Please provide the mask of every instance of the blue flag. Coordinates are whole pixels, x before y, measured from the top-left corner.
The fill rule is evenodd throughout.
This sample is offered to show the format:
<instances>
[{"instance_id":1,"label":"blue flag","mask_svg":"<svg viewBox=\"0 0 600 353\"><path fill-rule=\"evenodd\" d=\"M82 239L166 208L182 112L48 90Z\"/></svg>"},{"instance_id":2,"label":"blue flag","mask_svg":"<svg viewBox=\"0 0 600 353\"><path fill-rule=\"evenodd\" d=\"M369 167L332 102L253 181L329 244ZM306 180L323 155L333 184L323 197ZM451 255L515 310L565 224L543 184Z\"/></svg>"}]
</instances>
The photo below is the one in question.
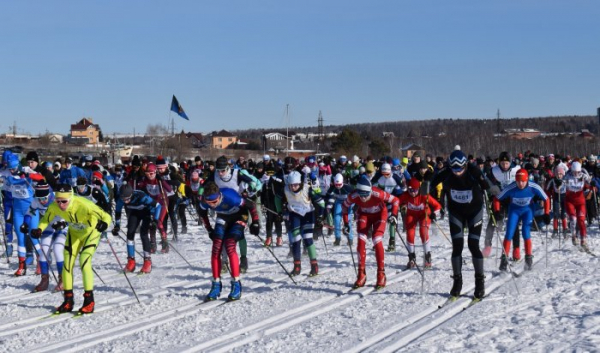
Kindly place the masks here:
<instances>
[{"instance_id":1,"label":"blue flag","mask_svg":"<svg viewBox=\"0 0 600 353\"><path fill-rule=\"evenodd\" d=\"M182 107L179 103L176 97L173 95L171 106L171 111L172 111L176 112L179 116L187 120L189 120L189 119L184 111Z\"/></svg>"}]
</instances>

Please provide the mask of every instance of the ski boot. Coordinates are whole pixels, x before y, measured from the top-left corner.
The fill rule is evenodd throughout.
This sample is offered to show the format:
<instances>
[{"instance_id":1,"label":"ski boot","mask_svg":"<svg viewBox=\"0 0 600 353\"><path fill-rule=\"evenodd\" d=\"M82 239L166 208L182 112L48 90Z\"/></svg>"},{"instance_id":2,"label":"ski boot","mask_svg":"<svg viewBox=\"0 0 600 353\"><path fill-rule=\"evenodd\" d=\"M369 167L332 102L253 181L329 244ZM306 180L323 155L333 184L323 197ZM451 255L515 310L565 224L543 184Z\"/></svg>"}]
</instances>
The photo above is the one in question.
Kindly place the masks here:
<instances>
[{"instance_id":1,"label":"ski boot","mask_svg":"<svg viewBox=\"0 0 600 353\"><path fill-rule=\"evenodd\" d=\"M525 258L525 264L524 269L527 271L531 271L533 266L533 255L526 255Z\"/></svg>"},{"instance_id":2,"label":"ski boot","mask_svg":"<svg viewBox=\"0 0 600 353\"><path fill-rule=\"evenodd\" d=\"M318 263L316 259L310 261L311 266L311 270L309 274L309 277L313 277L318 275L319 270L318 267Z\"/></svg>"},{"instance_id":3,"label":"ski boot","mask_svg":"<svg viewBox=\"0 0 600 353\"><path fill-rule=\"evenodd\" d=\"M55 310L55 314L65 313L70 312L72 312L74 305L73 294L73 290L65 290L64 293L64 300L62 304L58 307Z\"/></svg>"},{"instance_id":4,"label":"ski boot","mask_svg":"<svg viewBox=\"0 0 600 353\"><path fill-rule=\"evenodd\" d=\"M166 238L161 240L161 253L165 254L168 253L169 253L169 244Z\"/></svg>"},{"instance_id":5,"label":"ski boot","mask_svg":"<svg viewBox=\"0 0 600 353\"><path fill-rule=\"evenodd\" d=\"M513 255L512 260L513 262L517 262L521 260L520 252L520 248L514 248L513 251Z\"/></svg>"},{"instance_id":6,"label":"ski boot","mask_svg":"<svg viewBox=\"0 0 600 353\"><path fill-rule=\"evenodd\" d=\"M49 283L49 275L47 274L42 274L40 283L34 288L34 292L38 292L45 291L48 289Z\"/></svg>"},{"instance_id":7,"label":"ski boot","mask_svg":"<svg viewBox=\"0 0 600 353\"><path fill-rule=\"evenodd\" d=\"M62 291L64 290L63 285L62 279L62 275L59 275L58 278L58 282L53 291L56 292Z\"/></svg>"},{"instance_id":8,"label":"ski boot","mask_svg":"<svg viewBox=\"0 0 600 353\"><path fill-rule=\"evenodd\" d=\"M407 269L415 268L416 266L416 254L414 253L409 253L409 260L406 266Z\"/></svg>"},{"instance_id":9,"label":"ski boot","mask_svg":"<svg viewBox=\"0 0 600 353\"><path fill-rule=\"evenodd\" d=\"M390 238L389 241L388 246L386 250L388 252L394 252L395 250L395 238Z\"/></svg>"},{"instance_id":10,"label":"ski boot","mask_svg":"<svg viewBox=\"0 0 600 353\"><path fill-rule=\"evenodd\" d=\"M248 267L248 261L246 256L241 256L240 259L240 263L239 268L240 266L240 272L243 273L247 273Z\"/></svg>"},{"instance_id":11,"label":"ski boot","mask_svg":"<svg viewBox=\"0 0 600 353\"><path fill-rule=\"evenodd\" d=\"M140 274L147 274L151 273L152 267L151 257L145 257L144 260L142 268L140 270Z\"/></svg>"},{"instance_id":12,"label":"ski boot","mask_svg":"<svg viewBox=\"0 0 600 353\"><path fill-rule=\"evenodd\" d=\"M22 276L26 275L26 258L24 257L19 257L19 265L17 270L14 274L14 276Z\"/></svg>"},{"instance_id":13,"label":"ski boot","mask_svg":"<svg viewBox=\"0 0 600 353\"><path fill-rule=\"evenodd\" d=\"M491 254L492 248L492 246L485 246L482 252L484 258L489 258Z\"/></svg>"},{"instance_id":14,"label":"ski boot","mask_svg":"<svg viewBox=\"0 0 600 353\"><path fill-rule=\"evenodd\" d=\"M336 246L340 246L341 242L341 239L336 238L334 241L333 245Z\"/></svg>"},{"instance_id":15,"label":"ski boot","mask_svg":"<svg viewBox=\"0 0 600 353\"><path fill-rule=\"evenodd\" d=\"M502 271L507 271L508 266L508 262L507 258L505 254L504 253L501 257L500 265L499 270Z\"/></svg>"},{"instance_id":16,"label":"ski boot","mask_svg":"<svg viewBox=\"0 0 600 353\"><path fill-rule=\"evenodd\" d=\"M212 301L218 299L221 293L222 288L222 284L220 280L213 280L212 283L211 288L208 294L205 298L204 300L205 302Z\"/></svg>"},{"instance_id":17,"label":"ski boot","mask_svg":"<svg viewBox=\"0 0 600 353\"><path fill-rule=\"evenodd\" d=\"M450 295L454 297L459 297L462 289L462 285L463 283L462 279L462 275L454 275L453 277L452 275L453 281L453 285L450 291Z\"/></svg>"},{"instance_id":18,"label":"ski boot","mask_svg":"<svg viewBox=\"0 0 600 353\"><path fill-rule=\"evenodd\" d=\"M134 272L136 265L135 258L133 257L128 257L127 260L127 264L126 264L124 272Z\"/></svg>"},{"instance_id":19,"label":"ski boot","mask_svg":"<svg viewBox=\"0 0 600 353\"><path fill-rule=\"evenodd\" d=\"M427 269L431 269L432 267L432 261L431 252L427 252L425 255L425 259L424 268Z\"/></svg>"},{"instance_id":20,"label":"ski boot","mask_svg":"<svg viewBox=\"0 0 600 353\"><path fill-rule=\"evenodd\" d=\"M483 298L485 294L485 275L483 274L476 274L475 277L475 283L474 298L479 299Z\"/></svg>"},{"instance_id":21,"label":"ski boot","mask_svg":"<svg viewBox=\"0 0 600 353\"><path fill-rule=\"evenodd\" d=\"M386 285L386 277L384 269L378 269L377 274L377 280L375 286L375 290L378 290L385 287Z\"/></svg>"},{"instance_id":22,"label":"ski boot","mask_svg":"<svg viewBox=\"0 0 600 353\"><path fill-rule=\"evenodd\" d=\"M85 291L83 297L84 295L84 301L83 306L79 309L78 314L80 315L85 314L89 314L93 313L95 304L93 293L93 291Z\"/></svg>"},{"instance_id":23,"label":"ski boot","mask_svg":"<svg viewBox=\"0 0 600 353\"><path fill-rule=\"evenodd\" d=\"M283 241L282 236L277 236L276 241L276 245L277 247L281 247L283 245Z\"/></svg>"},{"instance_id":24,"label":"ski boot","mask_svg":"<svg viewBox=\"0 0 600 353\"><path fill-rule=\"evenodd\" d=\"M365 268L360 268L359 266L358 272L357 279L353 287L355 289L363 287L366 283L366 273Z\"/></svg>"},{"instance_id":25,"label":"ski boot","mask_svg":"<svg viewBox=\"0 0 600 353\"><path fill-rule=\"evenodd\" d=\"M296 276L300 274L301 272L301 261L299 260L294 260L294 266L292 272L291 270L291 275L294 276Z\"/></svg>"},{"instance_id":26,"label":"ski boot","mask_svg":"<svg viewBox=\"0 0 600 353\"><path fill-rule=\"evenodd\" d=\"M270 247L272 244L272 237L268 236L267 237L264 244L265 247Z\"/></svg>"},{"instance_id":27,"label":"ski boot","mask_svg":"<svg viewBox=\"0 0 600 353\"><path fill-rule=\"evenodd\" d=\"M238 300L241 298L242 292L242 288L241 281L237 280L238 281L233 280L235 281L231 281L231 285L232 285L230 293L228 296L228 301L233 301Z\"/></svg>"},{"instance_id":28,"label":"ski boot","mask_svg":"<svg viewBox=\"0 0 600 353\"><path fill-rule=\"evenodd\" d=\"M579 239L575 236L573 236L572 239L572 243L574 246L578 246L579 244Z\"/></svg>"}]
</instances>

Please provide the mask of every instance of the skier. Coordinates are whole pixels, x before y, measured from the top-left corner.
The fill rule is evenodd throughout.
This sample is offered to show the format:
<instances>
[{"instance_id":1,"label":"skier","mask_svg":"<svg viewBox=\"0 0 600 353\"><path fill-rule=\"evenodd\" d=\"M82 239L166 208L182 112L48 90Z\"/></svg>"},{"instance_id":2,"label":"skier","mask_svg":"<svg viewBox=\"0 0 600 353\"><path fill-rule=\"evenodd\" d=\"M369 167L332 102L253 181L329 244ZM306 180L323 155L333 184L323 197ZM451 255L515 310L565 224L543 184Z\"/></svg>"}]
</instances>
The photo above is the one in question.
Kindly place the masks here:
<instances>
[{"instance_id":1,"label":"skier","mask_svg":"<svg viewBox=\"0 0 600 353\"><path fill-rule=\"evenodd\" d=\"M425 252L425 268L428 269L432 267L431 247L429 241L429 230L431 221L435 221L440 213L441 205L432 197L428 194L424 195L420 194L420 183L414 176L408 183L408 192L399 196L400 207L405 206L407 210L405 219L409 257L407 268L414 268L416 265L415 242L415 234L417 223L419 226L420 235Z\"/></svg>"},{"instance_id":2,"label":"skier","mask_svg":"<svg viewBox=\"0 0 600 353\"><path fill-rule=\"evenodd\" d=\"M344 183L343 175L339 173L334 176L333 184L327 192L325 197L327 201L327 215L333 215L333 221L335 233L335 237L334 246L339 246L341 242L341 238L343 222L343 218L342 205L350 193L352 193L353 189L348 183ZM347 233L349 246L353 246L353 232L351 228L348 234ZM352 210L349 210L349 217L353 218L353 214ZM353 220L349 218L349 223Z\"/></svg>"},{"instance_id":3,"label":"skier","mask_svg":"<svg viewBox=\"0 0 600 353\"><path fill-rule=\"evenodd\" d=\"M522 222L522 235L524 240L525 254L525 269L531 271L533 264L532 244L530 230L533 221L534 213L534 199L540 199L544 201L544 223L549 224L550 220L549 212L550 210L550 200L540 186L534 182L529 180L529 174L526 169L521 169L516 172L515 181L508 186L499 194L495 203L498 203L506 200L510 201L508 208L506 232L503 244L504 252L501 257L500 271L507 271L508 259L507 254L509 253L513 236L520 221Z\"/></svg>"},{"instance_id":4,"label":"skier","mask_svg":"<svg viewBox=\"0 0 600 353\"><path fill-rule=\"evenodd\" d=\"M514 181L516 173L521 167L517 165L512 165L512 159L509 153L505 151L500 153L498 160L498 165L493 167L487 176L490 183L496 187L490 189L493 196L493 202L498 193ZM483 256L487 258L490 256L492 249L492 242L494 234L497 229L501 229L504 223L504 216L508 205L501 203L499 209L493 211L486 227L486 235L484 245ZM513 248L513 260L516 261L520 260L520 246L519 248L520 237L518 228L514 238Z\"/></svg>"},{"instance_id":5,"label":"skier","mask_svg":"<svg viewBox=\"0 0 600 353\"><path fill-rule=\"evenodd\" d=\"M123 206L128 210L127 227L127 248L128 260L125 268L125 272L133 272L136 266L135 255L135 233L140 223L140 238L142 242L144 261L140 273L150 273L152 264L151 261L151 244L148 234L151 223L155 223L160 216L161 212L161 204L147 195L142 191L133 189L130 185L126 185L121 188L120 197L117 201L115 212L115 225L112 230L112 234L116 236L120 230L120 222Z\"/></svg>"},{"instance_id":6,"label":"skier","mask_svg":"<svg viewBox=\"0 0 600 353\"><path fill-rule=\"evenodd\" d=\"M61 218L55 218L41 235L40 243L41 247L38 251L38 256L40 265L41 277L40 283L34 288L34 292L44 291L48 289L49 283L49 263L52 256L50 247L52 246L52 253L56 262L58 275L58 282L53 291L63 291L62 278L62 272L64 261L64 247L68 228L63 228L64 222ZM38 224L32 221L36 218L43 217L49 206L54 200L54 194L50 186L44 181L39 181L35 187L35 197L25 217L21 230L25 234L29 232L29 229L37 228Z\"/></svg>"},{"instance_id":7,"label":"skier","mask_svg":"<svg viewBox=\"0 0 600 353\"><path fill-rule=\"evenodd\" d=\"M572 242L575 246L579 245L579 240L577 237L576 230L579 229L582 248L586 249L588 248L586 239L587 235L586 220L586 203L585 194L594 191L590 183L590 177L579 161L575 161L571 165L570 171L565 175L564 182L566 187L565 204L566 210L570 220Z\"/></svg>"},{"instance_id":8,"label":"skier","mask_svg":"<svg viewBox=\"0 0 600 353\"><path fill-rule=\"evenodd\" d=\"M167 234L165 228L167 211L168 209L168 200L167 196L172 190L170 185L164 180L157 178L157 169L155 163L149 163L146 170L144 178L138 181L137 186L139 190L143 191L160 204L161 208L160 214L156 222L157 227L161 235L161 253L169 253L169 244L167 240ZM156 252L156 228L152 226L150 228L150 235L151 253Z\"/></svg>"},{"instance_id":9,"label":"skier","mask_svg":"<svg viewBox=\"0 0 600 353\"><path fill-rule=\"evenodd\" d=\"M85 178L85 173L82 169L75 165L73 165L73 161L71 157L67 157L65 160L65 164L64 168L60 171L59 182L61 184L69 184L74 188L77 184L77 180L80 176Z\"/></svg>"},{"instance_id":10,"label":"skier","mask_svg":"<svg viewBox=\"0 0 600 353\"><path fill-rule=\"evenodd\" d=\"M100 238L100 234L106 230L111 220L111 216L92 202L82 197L74 195L71 186L67 184L60 184L55 192L55 202L50 205L39 223L38 228L31 231L32 237L39 239L43 232L56 217L64 219L67 224L63 224L64 228L68 224L67 238L64 253L64 264L62 275L64 290L64 302L54 312L58 314L72 311L74 306L73 291L73 270L78 255L81 268L84 286L84 304L79 310L80 314L92 313L95 305L93 293L94 277L92 269L92 258Z\"/></svg>"},{"instance_id":11,"label":"skier","mask_svg":"<svg viewBox=\"0 0 600 353\"><path fill-rule=\"evenodd\" d=\"M297 171L291 171L286 178L286 185L284 190L285 196L284 204L287 204L288 216L288 232L292 232L292 246L294 268L290 273L294 276L299 275L301 270L301 242L302 240L310 258L311 270L309 276L314 276L318 275L318 264L316 250L313 240L313 230L315 226L323 223L325 205L319 191L314 190L306 178L303 179L301 174ZM315 209L319 213L315 218Z\"/></svg>"},{"instance_id":12,"label":"skier","mask_svg":"<svg viewBox=\"0 0 600 353\"><path fill-rule=\"evenodd\" d=\"M375 186L394 196L399 197L406 189L406 184L401 176L394 173L392 173L391 165L387 163L383 163L380 170L372 179L374 186ZM390 236L387 251L391 252L395 251L395 241L396 229L395 225L389 224L389 234ZM388 215L392 218L391 208L391 204L388 204Z\"/></svg>"},{"instance_id":13,"label":"skier","mask_svg":"<svg viewBox=\"0 0 600 353\"><path fill-rule=\"evenodd\" d=\"M216 300L220 295L222 288L220 277L222 267L221 254L224 247L228 255L232 279L232 285L228 300L237 300L241 298L242 290L240 275L239 259L235 247L237 242L244 238L244 229L248 221L249 212L251 216L250 234L258 235L260 229L258 216L254 204L243 199L236 189L219 188L216 183L210 181L205 184L203 197L200 206L202 220L212 242L211 266L213 277L211 289L204 301ZM208 216L208 209L214 209L216 213L215 227L211 226Z\"/></svg>"},{"instance_id":14,"label":"skier","mask_svg":"<svg viewBox=\"0 0 600 353\"><path fill-rule=\"evenodd\" d=\"M475 285L474 298L481 299L485 294L485 281L483 256L479 247L479 241L481 234L483 211L484 190L489 189L489 185L481 171L476 166L468 165L466 155L460 150L454 150L450 155L448 161L448 167L435 176L430 187L435 188L440 181L444 184L443 188L448 196L448 211L453 250L451 260L453 271L453 278L454 282L450 293L451 297L458 297L462 289L462 251L464 247L464 228L468 228L468 237L467 244L472 256L473 265L475 270Z\"/></svg>"},{"instance_id":15,"label":"skier","mask_svg":"<svg viewBox=\"0 0 600 353\"><path fill-rule=\"evenodd\" d=\"M385 287L386 281L384 259L384 250L382 241L386 226L386 222L390 222L394 226L398 223L399 200L394 196L376 187L373 187L368 177L363 176L358 180L356 188L343 203L344 234L349 234L350 228L348 215L351 205L355 204L357 208L356 212L358 241L357 250L359 261L358 276L353 288L363 287L366 282L366 272L365 268L366 256L366 242L368 237L371 236L375 251L377 266L377 279L375 287L378 289ZM386 204L392 204L391 217L388 217L388 212Z\"/></svg>"},{"instance_id":16,"label":"skier","mask_svg":"<svg viewBox=\"0 0 600 353\"><path fill-rule=\"evenodd\" d=\"M548 180L546 187L546 193L552 199L553 219L553 230L552 237L555 238L560 236L558 228L560 221L563 231L565 239L569 233L569 230L567 224L567 217L565 205L566 191L566 187L564 183L564 179L567 169L565 165L557 165L554 169L554 177Z\"/></svg>"}]
</instances>

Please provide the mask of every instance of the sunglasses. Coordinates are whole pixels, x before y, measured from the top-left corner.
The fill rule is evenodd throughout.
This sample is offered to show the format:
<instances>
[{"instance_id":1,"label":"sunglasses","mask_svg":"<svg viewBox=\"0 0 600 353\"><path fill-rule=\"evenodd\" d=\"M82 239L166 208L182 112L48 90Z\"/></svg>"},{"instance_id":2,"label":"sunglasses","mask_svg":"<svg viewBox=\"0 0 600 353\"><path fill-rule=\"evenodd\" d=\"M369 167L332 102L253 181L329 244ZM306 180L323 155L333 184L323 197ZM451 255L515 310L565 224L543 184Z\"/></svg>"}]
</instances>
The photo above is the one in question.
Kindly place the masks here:
<instances>
[{"instance_id":1,"label":"sunglasses","mask_svg":"<svg viewBox=\"0 0 600 353\"><path fill-rule=\"evenodd\" d=\"M49 198L49 196L45 196L41 197L36 197L36 198L39 202L44 203L48 202Z\"/></svg>"},{"instance_id":2,"label":"sunglasses","mask_svg":"<svg viewBox=\"0 0 600 353\"><path fill-rule=\"evenodd\" d=\"M61 204L65 204L69 203L70 200L57 200L59 199L55 200L56 203Z\"/></svg>"}]
</instances>

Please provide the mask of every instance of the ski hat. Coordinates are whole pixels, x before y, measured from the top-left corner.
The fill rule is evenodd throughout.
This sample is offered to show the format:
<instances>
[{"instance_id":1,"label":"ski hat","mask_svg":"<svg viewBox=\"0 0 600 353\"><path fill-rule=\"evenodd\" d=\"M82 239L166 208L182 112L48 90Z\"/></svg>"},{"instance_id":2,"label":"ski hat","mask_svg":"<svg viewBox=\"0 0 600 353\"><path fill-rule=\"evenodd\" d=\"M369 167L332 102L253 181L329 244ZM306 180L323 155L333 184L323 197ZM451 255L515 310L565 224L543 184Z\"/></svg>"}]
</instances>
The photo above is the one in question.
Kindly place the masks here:
<instances>
[{"instance_id":1,"label":"ski hat","mask_svg":"<svg viewBox=\"0 0 600 353\"><path fill-rule=\"evenodd\" d=\"M365 197L370 195L372 191L372 186L371 182L367 176L363 175L359 179L356 186L356 190L361 197Z\"/></svg>"},{"instance_id":2,"label":"ski hat","mask_svg":"<svg viewBox=\"0 0 600 353\"><path fill-rule=\"evenodd\" d=\"M515 180L518 181L528 181L529 178L529 174L526 169L522 168L516 172Z\"/></svg>"},{"instance_id":3,"label":"ski hat","mask_svg":"<svg viewBox=\"0 0 600 353\"><path fill-rule=\"evenodd\" d=\"M263 161L270 161L271 157L270 159L270 155L266 154L264 155L263 156Z\"/></svg>"},{"instance_id":4,"label":"ski hat","mask_svg":"<svg viewBox=\"0 0 600 353\"><path fill-rule=\"evenodd\" d=\"M407 166L409 161L408 158L409 157L403 157L402 160L401 164L405 167Z\"/></svg>"},{"instance_id":5,"label":"ski hat","mask_svg":"<svg viewBox=\"0 0 600 353\"><path fill-rule=\"evenodd\" d=\"M286 180L288 185L295 184L301 184L301 174L297 171L293 171L289 173Z\"/></svg>"},{"instance_id":6,"label":"ski hat","mask_svg":"<svg viewBox=\"0 0 600 353\"><path fill-rule=\"evenodd\" d=\"M459 145L455 145L454 150L456 151L461 150L461 146Z\"/></svg>"},{"instance_id":7,"label":"ski hat","mask_svg":"<svg viewBox=\"0 0 600 353\"><path fill-rule=\"evenodd\" d=\"M92 176L97 179L102 180L103 180L103 174L97 171L93 173Z\"/></svg>"},{"instance_id":8,"label":"ski hat","mask_svg":"<svg viewBox=\"0 0 600 353\"><path fill-rule=\"evenodd\" d=\"M448 163L451 169L456 172L463 170L466 167L467 163L467 156L460 150L454 150L450 155L449 160L448 158Z\"/></svg>"},{"instance_id":9,"label":"ski hat","mask_svg":"<svg viewBox=\"0 0 600 353\"><path fill-rule=\"evenodd\" d=\"M139 156L137 155L135 155L132 160L132 166L141 166L141 162Z\"/></svg>"},{"instance_id":10,"label":"ski hat","mask_svg":"<svg viewBox=\"0 0 600 353\"><path fill-rule=\"evenodd\" d=\"M581 163L577 161L576 161L571 164L571 171L576 172L581 172L582 168Z\"/></svg>"},{"instance_id":11,"label":"ski hat","mask_svg":"<svg viewBox=\"0 0 600 353\"><path fill-rule=\"evenodd\" d=\"M157 168L159 166L166 166L167 164L163 157L162 156L158 156L155 164L156 164Z\"/></svg>"},{"instance_id":12,"label":"ski hat","mask_svg":"<svg viewBox=\"0 0 600 353\"><path fill-rule=\"evenodd\" d=\"M194 161L197 162L202 160L200 156L195 156L195 157Z\"/></svg>"},{"instance_id":13,"label":"ski hat","mask_svg":"<svg viewBox=\"0 0 600 353\"><path fill-rule=\"evenodd\" d=\"M120 190L120 197L122 200L126 199L131 198L131 197L133 193L133 189L131 185L127 184L125 184Z\"/></svg>"},{"instance_id":14,"label":"ski hat","mask_svg":"<svg viewBox=\"0 0 600 353\"><path fill-rule=\"evenodd\" d=\"M70 199L73 194L73 190L70 184L60 184L55 191L55 194L56 198L65 199Z\"/></svg>"},{"instance_id":15,"label":"ski hat","mask_svg":"<svg viewBox=\"0 0 600 353\"><path fill-rule=\"evenodd\" d=\"M411 188L414 191L419 191L420 185L420 181L413 177L408 182L408 184L409 192Z\"/></svg>"},{"instance_id":16,"label":"ski hat","mask_svg":"<svg viewBox=\"0 0 600 353\"><path fill-rule=\"evenodd\" d=\"M358 163L360 162L360 158L358 156L354 155L353 157L353 161L354 163Z\"/></svg>"},{"instance_id":17,"label":"ski hat","mask_svg":"<svg viewBox=\"0 0 600 353\"><path fill-rule=\"evenodd\" d=\"M392 161L392 165L395 167L399 166L401 163L399 158L394 158Z\"/></svg>"},{"instance_id":18,"label":"ski hat","mask_svg":"<svg viewBox=\"0 0 600 353\"><path fill-rule=\"evenodd\" d=\"M339 157L339 161L342 162L342 163L347 161L347 157L344 155L343 155Z\"/></svg>"},{"instance_id":19,"label":"ski hat","mask_svg":"<svg viewBox=\"0 0 600 353\"><path fill-rule=\"evenodd\" d=\"M33 195L37 198L47 197L49 195L50 191L50 187L48 183L44 180L40 180L34 187L35 191L35 195Z\"/></svg>"},{"instance_id":20,"label":"ski hat","mask_svg":"<svg viewBox=\"0 0 600 353\"><path fill-rule=\"evenodd\" d=\"M38 155L36 151L29 151L26 157L27 162L28 161L34 161L39 163L39 159Z\"/></svg>"},{"instance_id":21,"label":"ski hat","mask_svg":"<svg viewBox=\"0 0 600 353\"><path fill-rule=\"evenodd\" d=\"M8 169L15 169L19 167L19 160L18 156L14 154L10 154L7 159L7 165Z\"/></svg>"},{"instance_id":22,"label":"ski hat","mask_svg":"<svg viewBox=\"0 0 600 353\"><path fill-rule=\"evenodd\" d=\"M65 160L65 164L72 164L73 160L71 157L66 157Z\"/></svg>"},{"instance_id":23,"label":"ski hat","mask_svg":"<svg viewBox=\"0 0 600 353\"><path fill-rule=\"evenodd\" d=\"M2 155L2 160L3 164L7 163L8 159L8 157L13 153L9 150L4 150L3 154Z\"/></svg>"},{"instance_id":24,"label":"ski hat","mask_svg":"<svg viewBox=\"0 0 600 353\"><path fill-rule=\"evenodd\" d=\"M498 160L498 162L509 161L507 162L512 162L512 159L509 153L505 151L504 151L500 153Z\"/></svg>"},{"instance_id":25,"label":"ski hat","mask_svg":"<svg viewBox=\"0 0 600 353\"><path fill-rule=\"evenodd\" d=\"M123 164L121 159L120 158L116 160L115 165L116 166L122 166L122 164Z\"/></svg>"},{"instance_id":26,"label":"ski hat","mask_svg":"<svg viewBox=\"0 0 600 353\"><path fill-rule=\"evenodd\" d=\"M228 168L228 162L226 157L225 156L221 156L217 158L215 165L215 169L219 170L223 170Z\"/></svg>"},{"instance_id":27,"label":"ski hat","mask_svg":"<svg viewBox=\"0 0 600 353\"><path fill-rule=\"evenodd\" d=\"M344 180L342 174L339 173L334 176L334 186L337 188L341 188L343 185Z\"/></svg>"},{"instance_id":28,"label":"ski hat","mask_svg":"<svg viewBox=\"0 0 600 353\"><path fill-rule=\"evenodd\" d=\"M146 172L156 172L157 168L155 164L154 163L150 163L147 165Z\"/></svg>"},{"instance_id":29,"label":"ski hat","mask_svg":"<svg viewBox=\"0 0 600 353\"><path fill-rule=\"evenodd\" d=\"M591 154L590 155L588 158L589 161L594 161L594 163L597 159L597 157L595 155Z\"/></svg>"},{"instance_id":30,"label":"ski hat","mask_svg":"<svg viewBox=\"0 0 600 353\"><path fill-rule=\"evenodd\" d=\"M390 164L386 163L384 163L381 167L381 173L385 175L389 175L391 172L391 168Z\"/></svg>"},{"instance_id":31,"label":"ski hat","mask_svg":"<svg viewBox=\"0 0 600 353\"><path fill-rule=\"evenodd\" d=\"M62 166L60 162L58 161L57 160L54 164L55 167L61 168Z\"/></svg>"},{"instance_id":32,"label":"ski hat","mask_svg":"<svg viewBox=\"0 0 600 353\"><path fill-rule=\"evenodd\" d=\"M419 164L419 169L429 169L429 165L426 160L421 160L421 162Z\"/></svg>"},{"instance_id":33,"label":"ski hat","mask_svg":"<svg viewBox=\"0 0 600 353\"><path fill-rule=\"evenodd\" d=\"M79 186L83 186L87 184L87 179L85 177L81 176L76 179L76 185Z\"/></svg>"},{"instance_id":34,"label":"ski hat","mask_svg":"<svg viewBox=\"0 0 600 353\"><path fill-rule=\"evenodd\" d=\"M366 173L373 173L375 171L375 167L373 162L372 161L368 161L370 162L367 162L365 166L364 165Z\"/></svg>"}]
</instances>

